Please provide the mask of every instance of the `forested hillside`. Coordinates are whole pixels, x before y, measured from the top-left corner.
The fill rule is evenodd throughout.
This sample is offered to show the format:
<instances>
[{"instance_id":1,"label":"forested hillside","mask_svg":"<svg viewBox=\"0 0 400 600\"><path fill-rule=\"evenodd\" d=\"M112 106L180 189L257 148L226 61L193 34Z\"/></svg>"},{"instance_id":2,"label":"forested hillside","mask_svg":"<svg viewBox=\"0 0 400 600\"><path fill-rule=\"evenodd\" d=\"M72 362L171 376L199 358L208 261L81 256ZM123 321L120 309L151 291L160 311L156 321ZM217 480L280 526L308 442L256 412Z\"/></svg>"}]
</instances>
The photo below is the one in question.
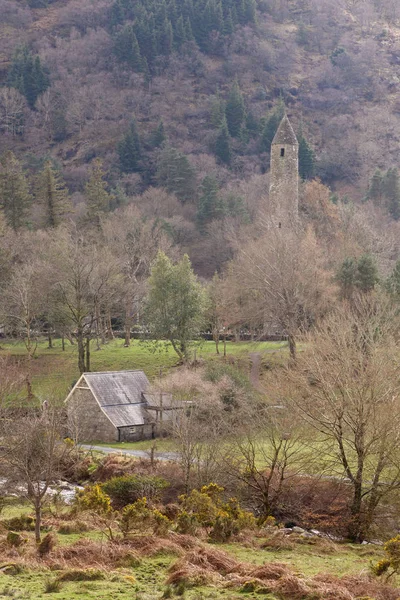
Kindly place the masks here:
<instances>
[{"instance_id":1,"label":"forested hillside","mask_svg":"<svg viewBox=\"0 0 400 600\"><path fill-rule=\"evenodd\" d=\"M72 218L79 226L121 206L133 203L143 217L159 217L174 244L188 251L198 273L209 277L233 255L233 239L258 219L259 210L268 205L269 146L285 106L300 139L300 167L303 180L317 177L331 189L331 199L337 204L369 200L362 216L390 229L400 216L400 195L397 171L400 109L398 94L400 86L400 9L394 0L208 0L23 0L0 0L0 136L1 173L9 181L12 172L21 189L12 201L4 182L0 197L6 222L13 230L47 228ZM56 184L62 197L54 215L44 189ZM307 199L304 211L310 213Z\"/></svg>"}]
</instances>

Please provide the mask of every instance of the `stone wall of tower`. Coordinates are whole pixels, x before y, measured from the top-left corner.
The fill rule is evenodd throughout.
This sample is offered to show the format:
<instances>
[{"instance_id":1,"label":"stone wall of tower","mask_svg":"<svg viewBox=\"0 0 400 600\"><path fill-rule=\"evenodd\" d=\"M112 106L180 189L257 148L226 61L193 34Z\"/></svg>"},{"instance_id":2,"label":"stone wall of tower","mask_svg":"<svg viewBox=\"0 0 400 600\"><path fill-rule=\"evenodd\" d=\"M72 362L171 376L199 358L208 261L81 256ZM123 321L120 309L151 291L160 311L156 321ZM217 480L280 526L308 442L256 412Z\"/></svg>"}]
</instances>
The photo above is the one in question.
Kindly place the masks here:
<instances>
[{"instance_id":1,"label":"stone wall of tower","mask_svg":"<svg viewBox=\"0 0 400 600\"><path fill-rule=\"evenodd\" d=\"M294 227L298 218L299 187L298 143L285 143L277 141L272 144L271 151L270 187L269 198L273 220L278 227Z\"/></svg>"}]
</instances>

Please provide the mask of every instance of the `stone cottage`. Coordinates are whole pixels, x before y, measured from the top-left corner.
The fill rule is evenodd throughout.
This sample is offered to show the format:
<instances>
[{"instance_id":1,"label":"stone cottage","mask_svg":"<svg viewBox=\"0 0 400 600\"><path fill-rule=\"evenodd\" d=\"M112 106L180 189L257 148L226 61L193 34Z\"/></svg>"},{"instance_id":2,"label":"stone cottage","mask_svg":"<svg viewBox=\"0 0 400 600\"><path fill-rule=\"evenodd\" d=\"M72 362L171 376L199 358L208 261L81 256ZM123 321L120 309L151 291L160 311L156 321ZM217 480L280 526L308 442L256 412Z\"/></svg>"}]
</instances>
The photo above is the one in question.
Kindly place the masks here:
<instances>
[{"instance_id":1,"label":"stone cottage","mask_svg":"<svg viewBox=\"0 0 400 600\"><path fill-rule=\"evenodd\" d=\"M149 382L144 372L137 370L128 371L84 373L72 389L65 401L67 409L69 435L75 440L82 442L105 442L132 441L153 438L161 431L163 423L167 422L175 408L173 404L171 395L162 393L148 394Z\"/></svg>"}]
</instances>

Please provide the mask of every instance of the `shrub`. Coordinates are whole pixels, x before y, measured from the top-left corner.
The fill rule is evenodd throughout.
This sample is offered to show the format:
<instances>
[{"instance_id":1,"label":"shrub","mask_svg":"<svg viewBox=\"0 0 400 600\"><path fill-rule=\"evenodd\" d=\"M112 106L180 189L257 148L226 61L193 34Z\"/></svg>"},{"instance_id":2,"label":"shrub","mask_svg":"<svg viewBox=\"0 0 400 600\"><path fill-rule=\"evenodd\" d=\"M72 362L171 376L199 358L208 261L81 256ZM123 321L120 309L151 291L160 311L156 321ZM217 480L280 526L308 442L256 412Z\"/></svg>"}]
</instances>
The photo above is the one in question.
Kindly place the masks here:
<instances>
[{"instance_id":1,"label":"shrub","mask_svg":"<svg viewBox=\"0 0 400 600\"><path fill-rule=\"evenodd\" d=\"M2 523L8 530L15 531L33 531L35 528L35 521L33 517L29 515L23 514L22 515L6 520L2 521Z\"/></svg>"},{"instance_id":2,"label":"shrub","mask_svg":"<svg viewBox=\"0 0 400 600\"><path fill-rule=\"evenodd\" d=\"M114 477L102 485L104 492L109 495L115 508L121 508L138 500L143 497L147 497L150 501L159 498L160 492L169 486L168 482L164 479L160 477L151 475L125 475L127 476Z\"/></svg>"},{"instance_id":3,"label":"shrub","mask_svg":"<svg viewBox=\"0 0 400 600\"><path fill-rule=\"evenodd\" d=\"M375 576L380 576L385 574L389 577L400 572L400 534L385 543L384 548L385 553L386 557L374 565L371 565L371 570Z\"/></svg>"},{"instance_id":4,"label":"shrub","mask_svg":"<svg viewBox=\"0 0 400 600\"><path fill-rule=\"evenodd\" d=\"M86 532L90 530L90 528L85 522L77 520L78 521L74 521L65 523L59 527L58 532L60 534L64 534L66 535Z\"/></svg>"},{"instance_id":5,"label":"shrub","mask_svg":"<svg viewBox=\"0 0 400 600\"><path fill-rule=\"evenodd\" d=\"M57 543L57 539L56 535L52 532L49 532L42 540L38 545L38 552L40 557L43 557L51 552L56 545Z\"/></svg>"},{"instance_id":6,"label":"shrub","mask_svg":"<svg viewBox=\"0 0 400 600\"><path fill-rule=\"evenodd\" d=\"M56 593L61 591L62 586L62 582L57 578L55 579L48 579L45 583L45 587L44 592L47 593Z\"/></svg>"},{"instance_id":7,"label":"shrub","mask_svg":"<svg viewBox=\"0 0 400 600\"><path fill-rule=\"evenodd\" d=\"M118 520L118 524L122 532L124 537L127 537L133 530L142 531L148 528L152 522L152 511L147 507L147 498L141 498L134 503L128 505L123 508L121 516Z\"/></svg>"},{"instance_id":8,"label":"shrub","mask_svg":"<svg viewBox=\"0 0 400 600\"><path fill-rule=\"evenodd\" d=\"M13 531L9 531L6 539L8 544L14 547L19 547L26 543L27 539L22 537L19 533Z\"/></svg>"},{"instance_id":9,"label":"shrub","mask_svg":"<svg viewBox=\"0 0 400 600\"><path fill-rule=\"evenodd\" d=\"M78 493L76 502L78 507L82 510L89 510L101 515L106 515L110 514L112 510L110 497L103 491L99 484L91 486L87 486Z\"/></svg>"}]
</instances>

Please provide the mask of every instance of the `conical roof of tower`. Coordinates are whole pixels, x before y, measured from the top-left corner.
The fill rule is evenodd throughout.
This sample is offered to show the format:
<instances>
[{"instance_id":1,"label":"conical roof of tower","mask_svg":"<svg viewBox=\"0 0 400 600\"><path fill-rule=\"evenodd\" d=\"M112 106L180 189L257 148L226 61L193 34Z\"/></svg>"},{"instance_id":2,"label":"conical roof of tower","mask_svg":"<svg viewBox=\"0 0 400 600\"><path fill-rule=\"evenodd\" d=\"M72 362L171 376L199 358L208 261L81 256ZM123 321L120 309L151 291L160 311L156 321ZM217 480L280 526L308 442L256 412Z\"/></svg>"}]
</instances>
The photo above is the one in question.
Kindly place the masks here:
<instances>
[{"instance_id":1,"label":"conical roof of tower","mask_svg":"<svg viewBox=\"0 0 400 600\"><path fill-rule=\"evenodd\" d=\"M291 124L286 114L285 114L279 126L275 136L272 142L273 145L284 145L286 144L290 145L294 145L298 144L298 140Z\"/></svg>"}]
</instances>

